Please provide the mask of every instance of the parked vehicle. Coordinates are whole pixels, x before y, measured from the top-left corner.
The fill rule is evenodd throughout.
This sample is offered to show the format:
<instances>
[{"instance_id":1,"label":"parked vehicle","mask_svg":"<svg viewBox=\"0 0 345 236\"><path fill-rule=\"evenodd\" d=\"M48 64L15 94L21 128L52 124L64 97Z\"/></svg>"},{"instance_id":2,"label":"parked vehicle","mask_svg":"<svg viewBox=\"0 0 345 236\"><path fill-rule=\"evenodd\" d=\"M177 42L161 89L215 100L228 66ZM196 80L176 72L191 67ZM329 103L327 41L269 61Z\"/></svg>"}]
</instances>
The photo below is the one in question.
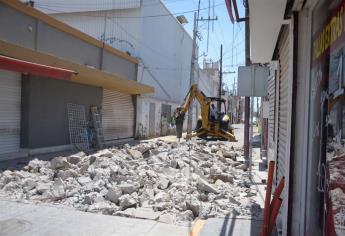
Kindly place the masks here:
<instances>
[{"instance_id":1,"label":"parked vehicle","mask_svg":"<svg viewBox=\"0 0 345 236\"><path fill-rule=\"evenodd\" d=\"M261 146L261 134L257 135L252 138L252 147L255 148L260 148Z\"/></svg>"}]
</instances>

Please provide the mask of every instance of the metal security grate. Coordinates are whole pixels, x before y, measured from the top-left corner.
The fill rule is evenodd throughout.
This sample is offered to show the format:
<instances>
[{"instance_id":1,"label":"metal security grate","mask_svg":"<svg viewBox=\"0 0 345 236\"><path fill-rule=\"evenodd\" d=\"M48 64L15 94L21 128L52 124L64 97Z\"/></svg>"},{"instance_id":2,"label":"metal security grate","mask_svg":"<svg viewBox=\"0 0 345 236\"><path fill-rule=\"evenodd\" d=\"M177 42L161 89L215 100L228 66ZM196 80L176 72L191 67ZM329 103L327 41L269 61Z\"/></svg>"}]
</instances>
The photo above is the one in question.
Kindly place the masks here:
<instances>
[{"instance_id":1,"label":"metal security grate","mask_svg":"<svg viewBox=\"0 0 345 236\"><path fill-rule=\"evenodd\" d=\"M85 107L81 105L69 103L67 105L67 110L68 120L69 130L70 142L73 147L78 150L82 150L84 151L89 149L90 148L88 135L87 128L87 124L85 114Z\"/></svg>"}]
</instances>

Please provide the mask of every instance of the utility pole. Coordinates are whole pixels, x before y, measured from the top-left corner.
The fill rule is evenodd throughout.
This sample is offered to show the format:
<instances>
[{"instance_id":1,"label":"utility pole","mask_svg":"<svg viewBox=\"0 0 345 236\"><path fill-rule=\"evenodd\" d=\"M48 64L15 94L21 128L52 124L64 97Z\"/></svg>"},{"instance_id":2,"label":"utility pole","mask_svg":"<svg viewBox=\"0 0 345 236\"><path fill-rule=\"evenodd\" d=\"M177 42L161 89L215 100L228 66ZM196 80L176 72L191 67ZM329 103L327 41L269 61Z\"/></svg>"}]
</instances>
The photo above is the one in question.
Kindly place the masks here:
<instances>
[{"instance_id":1,"label":"utility pole","mask_svg":"<svg viewBox=\"0 0 345 236\"><path fill-rule=\"evenodd\" d=\"M196 50L197 29L197 14L200 14L196 12L194 14L194 20L193 37L192 54L191 61L190 80L190 88L194 82L194 78L195 64L196 58L195 54ZM188 133L189 135L192 131L192 111L193 107L191 106L193 105L192 103L188 111L187 135ZM199 8L198 11L199 13Z\"/></svg>"},{"instance_id":2,"label":"utility pole","mask_svg":"<svg viewBox=\"0 0 345 236\"><path fill-rule=\"evenodd\" d=\"M223 74L222 67L223 51L223 48L221 44L220 53L220 65L219 82L219 89L218 93L219 99L217 106L218 104L218 112L221 112L221 106L222 90L222 78Z\"/></svg>"},{"instance_id":3,"label":"utility pole","mask_svg":"<svg viewBox=\"0 0 345 236\"><path fill-rule=\"evenodd\" d=\"M246 159L247 165L251 165L248 163L249 159L249 152L250 146L249 139L250 123L249 125L250 113L250 97L246 96L245 98L244 111L245 120L244 125L244 158ZM249 20L249 11L248 0L244 0L245 14L245 50L246 66L248 66L251 64L250 57L250 41Z\"/></svg>"},{"instance_id":4,"label":"utility pole","mask_svg":"<svg viewBox=\"0 0 345 236\"><path fill-rule=\"evenodd\" d=\"M202 18L204 17L199 18L200 10L200 0L199 0L198 5L198 11L194 13L194 17L193 36L192 53L191 62L190 81L190 87L196 82L194 78L195 66L197 62L196 49L197 45L198 29L198 22L201 21L213 21L219 19L216 17L217 18L212 18L208 17L207 19ZM192 114L193 104L191 104L190 108L188 111L187 130L187 134L190 134L192 131Z\"/></svg>"}]
</instances>

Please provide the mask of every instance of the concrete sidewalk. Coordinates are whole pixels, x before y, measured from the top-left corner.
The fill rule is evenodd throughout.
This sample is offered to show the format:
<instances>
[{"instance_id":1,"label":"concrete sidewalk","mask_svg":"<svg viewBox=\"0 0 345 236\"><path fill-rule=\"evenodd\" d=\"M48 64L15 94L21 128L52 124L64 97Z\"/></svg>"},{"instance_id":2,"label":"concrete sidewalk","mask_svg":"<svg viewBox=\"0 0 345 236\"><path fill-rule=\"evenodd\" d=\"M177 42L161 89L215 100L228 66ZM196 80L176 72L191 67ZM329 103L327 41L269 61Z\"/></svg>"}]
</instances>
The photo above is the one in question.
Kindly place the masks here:
<instances>
[{"instance_id":1,"label":"concrete sidewalk","mask_svg":"<svg viewBox=\"0 0 345 236\"><path fill-rule=\"evenodd\" d=\"M120 236L160 236L164 235L181 236L189 234L189 227L178 226L161 223L155 221L136 219L83 212L72 209L51 205L39 205L20 203L7 200L0 200L0 236L63 236L67 235L90 236L99 236L103 235Z\"/></svg>"},{"instance_id":2,"label":"concrete sidewalk","mask_svg":"<svg viewBox=\"0 0 345 236\"><path fill-rule=\"evenodd\" d=\"M255 236L259 235L260 227L263 221L259 220L239 218L234 217L234 218L228 217L230 218L213 218L206 220L205 224L199 236L212 236L210 235L219 236Z\"/></svg>"}]
</instances>

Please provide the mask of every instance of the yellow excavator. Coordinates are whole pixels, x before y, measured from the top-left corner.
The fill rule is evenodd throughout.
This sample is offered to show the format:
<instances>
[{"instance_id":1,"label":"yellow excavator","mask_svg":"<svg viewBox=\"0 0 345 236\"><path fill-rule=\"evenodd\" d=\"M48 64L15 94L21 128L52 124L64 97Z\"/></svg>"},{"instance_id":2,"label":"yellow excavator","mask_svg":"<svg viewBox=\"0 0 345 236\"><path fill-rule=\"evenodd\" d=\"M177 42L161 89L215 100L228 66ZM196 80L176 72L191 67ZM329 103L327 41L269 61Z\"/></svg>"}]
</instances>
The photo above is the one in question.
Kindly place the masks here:
<instances>
[{"instance_id":1,"label":"yellow excavator","mask_svg":"<svg viewBox=\"0 0 345 236\"><path fill-rule=\"evenodd\" d=\"M236 142L237 141L234 135L233 130L230 125L230 117L226 113L226 109L225 100L220 98L214 97L207 97L203 92L199 90L197 84L193 84L190 89L186 96L182 105L175 110L174 115L176 122L177 137L180 138L182 135L182 128L185 114L190 108L193 101L195 99L199 102L201 110L201 116L199 117L195 131L190 134L187 134L186 138L189 139L196 136L202 138L208 138L208 137ZM215 102L224 104L225 112L218 112L218 119L211 119L211 104Z\"/></svg>"}]
</instances>

